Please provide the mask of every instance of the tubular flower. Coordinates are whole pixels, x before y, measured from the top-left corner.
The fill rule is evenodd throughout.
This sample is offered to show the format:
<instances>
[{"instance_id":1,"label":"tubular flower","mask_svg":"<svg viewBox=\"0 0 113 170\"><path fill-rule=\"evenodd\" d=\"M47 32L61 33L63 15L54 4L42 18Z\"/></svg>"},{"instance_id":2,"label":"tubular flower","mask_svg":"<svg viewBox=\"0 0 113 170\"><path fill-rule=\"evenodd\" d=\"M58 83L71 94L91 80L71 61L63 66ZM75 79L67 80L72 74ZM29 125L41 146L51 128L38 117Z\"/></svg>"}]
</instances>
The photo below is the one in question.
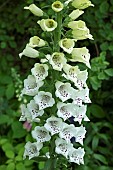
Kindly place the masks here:
<instances>
[{"instance_id":1,"label":"tubular flower","mask_svg":"<svg viewBox=\"0 0 113 170\"><path fill-rule=\"evenodd\" d=\"M39 106L36 104L34 100L31 100L30 103L27 104L27 107L30 113L31 113L32 119L34 119L43 115L44 113L44 111L43 110L39 110Z\"/></svg>"},{"instance_id":2,"label":"tubular flower","mask_svg":"<svg viewBox=\"0 0 113 170\"><path fill-rule=\"evenodd\" d=\"M37 105L38 103L39 107L39 111L40 110L44 109L48 107L52 107L54 105L55 101L52 97L52 94L49 92L40 91L38 94L38 95L35 96L34 99Z\"/></svg>"},{"instance_id":3,"label":"tubular flower","mask_svg":"<svg viewBox=\"0 0 113 170\"><path fill-rule=\"evenodd\" d=\"M63 83L59 81L58 81L55 83L56 89L55 95L60 98L63 102L71 98L71 94L73 93L73 88L72 88L70 83Z\"/></svg>"},{"instance_id":4,"label":"tubular flower","mask_svg":"<svg viewBox=\"0 0 113 170\"><path fill-rule=\"evenodd\" d=\"M59 138L58 137L55 141L56 146L55 151L57 154L61 154L67 158L68 158L68 156L70 152L73 148L73 144L69 143L68 143L63 139Z\"/></svg>"},{"instance_id":5,"label":"tubular flower","mask_svg":"<svg viewBox=\"0 0 113 170\"><path fill-rule=\"evenodd\" d=\"M61 39L59 42L59 46L66 52L70 54L73 50L73 48L75 45L75 43L73 39L72 39L64 38L66 39Z\"/></svg>"},{"instance_id":6,"label":"tubular flower","mask_svg":"<svg viewBox=\"0 0 113 170\"><path fill-rule=\"evenodd\" d=\"M74 105L71 103L66 103L58 102L57 105L58 110L57 113L58 116L64 119L64 121L71 117L73 115L74 109Z\"/></svg>"},{"instance_id":7,"label":"tubular flower","mask_svg":"<svg viewBox=\"0 0 113 170\"><path fill-rule=\"evenodd\" d=\"M29 10L35 15L41 17L39 16L43 16L43 11L34 4L32 4L28 7L24 7L24 9L28 9Z\"/></svg>"},{"instance_id":8,"label":"tubular flower","mask_svg":"<svg viewBox=\"0 0 113 170\"><path fill-rule=\"evenodd\" d=\"M83 138L85 138L86 131L84 126L83 128L82 124L80 127L75 127L75 134L76 142L79 142L82 146L83 144Z\"/></svg>"},{"instance_id":9,"label":"tubular flower","mask_svg":"<svg viewBox=\"0 0 113 170\"><path fill-rule=\"evenodd\" d=\"M49 141L51 138L51 136L50 136L48 131L47 131L45 127L41 126L43 127L37 126L36 126L34 130L32 132L32 137L38 141L38 142L42 142Z\"/></svg>"},{"instance_id":10,"label":"tubular flower","mask_svg":"<svg viewBox=\"0 0 113 170\"><path fill-rule=\"evenodd\" d=\"M52 9L56 12L60 12L63 8L64 7L62 3L59 1L55 1L52 5Z\"/></svg>"},{"instance_id":11,"label":"tubular flower","mask_svg":"<svg viewBox=\"0 0 113 170\"><path fill-rule=\"evenodd\" d=\"M68 125L67 123L63 123L62 129L59 134L59 137L64 139L68 142L67 143L71 141L69 140L73 137L74 137L75 130L76 130L74 125L70 124L72 125Z\"/></svg>"},{"instance_id":12,"label":"tubular flower","mask_svg":"<svg viewBox=\"0 0 113 170\"><path fill-rule=\"evenodd\" d=\"M23 154L23 156L25 160L26 156L30 156L29 157L30 160L31 158L39 156L39 152L40 150L43 146L43 144L41 143L36 142L32 143L31 142L27 142L25 146L24 156Z\"/></svg>"},{"instance_id":13,"label":"tubular flower","mask_svg":"<svg viewBox=\"0 0 113 170\"><path fill-rule=\"evenodd\" d=\"M38 89L45 83L43 81L39 81L37 84L35 77L33 75L29 75L27 78L27 79L24 80L24 87L22 91L22 95L25 94L31 96L33 96L37 94L38 93Z\"/></svg>"},{"instance_id":14,"label":"tubular flower","mask_svg":"<svg viewBox=\"0 0 113 170\"><path fill-rule=\"evenodd\" d=\"M51 117L47 119L45 125L44 126L50 133L51 131L51 135L53 135L60 132L60 131L62 127L62 119L60 118L54 117L56 116L51 116Z\"/></svg>"},{"instance_id":15,"label":"tubular flower","mask_svg":"<svg viewBox=\"0 0 113 170\"><path fill-rule=\"evenodd\" d=\"M31 122L31 115L28 109L27 109L25 104L21 104L20 108L22 113L20 118L19 121L25 121L28 120L26 121Z\"/></svg>"},{"instance_id":16,"label":"tubular flower","mask_svg":"<svg viewBox=\"0 0 113 170\"><path fill-rule=\"evenodd\" d=\"M52 31L57 27L57 22L52 19L43 19L37 22L39 24L43 31L51 32Z\"/></svg>"},{"instance_id":17,"label":"tubular flower","mask_svg":"<svg viewBox=\"0 0 113 170\"><path fill-rule=\"evenodd\" d=\"M80 90L73 90L73 93L71 97L72 97L73 101L73 103L79 106L82 106L84 101L84 103L91 103L91 101L89 97L89 89L87 88Z\"/></svg>"},{"instance_id":18,"label":"tubular flower","mask_svg":"<svg viewBox=\"0 0 113 170\"><path fill-rule=\"evenodd\" d=\"M91 68L89 61L90 59L90 55L89 50L85 47L81 47L83 48L74 48L72 52L72 58L69 60L75 62L80 62L84 63L87 67Z\"/></svg>"},{"instance_id":19,"label":"tubular flower","mask_svg":"<svg viewBox=\"0 0 113 170\"><path fill-rule=\"evenodd\" d=\"M31 69L32 75L34 75L35 79L36 77L36 82L38 82L44 80L48 75L48 65L47 64L43 64L35 63L34 68Z\"/></svg>"},{"instance_id":20,"label":"tubular flower","mask_svg":"<svg viewBox=\"0 0 113 170\"><path fill-rule=\"evenodd\" d=\"M42 38L41 40L38 36L34 36L30 38L29 42L29 46L33 48L36 47L41 47L45 45L45 42Z\"/></svg>"},{"instance_id":21,"label":"tubular flower","mask_svg":"<svg viewBox=\"0 0 113 170\"><path fill-rule=\"evenodd\" d=\"M84 13L84 11L77 9L75 10L73 10L69 15L69 17L73 20L77 19L78 17Z\"/></svg>"},{"instance_id":22,"label":"tubular flower","mask_svg":"<svg viewBox=\"0 0 113 170\"><path fill-rule=\"evenodd\" d=\"M73 6L76 8L80 9L84 9L90 6L95 6L90 2L92 1L86 0L73 0L72 5Z\"/></svg>"},{"instance_id":23,"label":"tubular flower","mask_svg":"<svg viewBox=\"0 0 113 170\"><path fill-rule=\"evenodd\" d=\"M24 51L19 54L20 59L23 55L24 55L31 58L37 58L39 56L39 52L31 47L29 44L27 44L24 50L22 50Z\"/></svg>"},{"instance_id":24,"label":"tubular flower","mask_svg":"<svg viewBox=\"0 0 113 170\"><path fill-rule=\"evenodd\" d=\"M89 30L86 26L85 22L81 20L77 21L72 21L68 23L68 27L72 29L72 35L74 39L75 37L75 40L80 40L90 38L88 39L93 39L92 35L91 35Z\"/></svg>"},{"instance_id":25,"label":"tubular flower","mask_svg":"<svg viewBox=\"0 0 113 170\"><path fill-rule=\"evenodd\" d=\"M75 118L74 119L75 123L76 121L79 122L80 125L84 117L85 122L86 121L89 119L86 120L87 115L86 117L86 115L87 105L82 105L81 107L77 105L74 106L74 111L73 115Z\"/></svg>"},{"instance_id":26,"label":"tubular flower","mask_svg":"<svg viewBox=\"0 0 113 170\"><path fill-rule=\"evenodd\" d=\"M73 148L70 152L69 155L69 161L72 162L79 164L77 165L84 164L84 162L83 158L85 153L84 148L79 147L78 149Z\"/></svg>"},{"instance_id":27,"label":"tubular flower","mask_svg":"<svg viewBox=\"0 0 113 170\"><path fill-rule=\"evenodd\" d=\"M64 63L65 65L67 61L66 58L65 58L63 53L54 52L52 55L53 56L47 55L46 56L49 61L49 62L52 66L54 70L61 71L63 67Z\"/></svg>"}]
</instances>

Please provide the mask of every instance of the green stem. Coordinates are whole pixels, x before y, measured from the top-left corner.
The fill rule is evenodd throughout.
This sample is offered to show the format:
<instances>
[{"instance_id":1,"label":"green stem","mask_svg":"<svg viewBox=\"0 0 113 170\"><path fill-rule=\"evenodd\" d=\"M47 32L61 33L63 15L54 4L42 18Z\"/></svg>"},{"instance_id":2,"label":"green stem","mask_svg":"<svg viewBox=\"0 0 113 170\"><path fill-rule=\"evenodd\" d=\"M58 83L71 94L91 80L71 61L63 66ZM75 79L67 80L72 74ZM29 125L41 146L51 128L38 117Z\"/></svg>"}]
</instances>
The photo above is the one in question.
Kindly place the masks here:
<instances>
[{"instance_id":1,"label":"green stem","mask_svg":"<svg viewBox=\"0 0 113 170\"><path fill-rule=\"evenodd\" d=\"M61 34L62 24L62 13L60 12L59 11L56 15L56 20L58 25L57 26L57 27L54 32L54 52L59 52L60 51L60 47L59 44L58 44L61 38Z\"/></svg>"}]
</instances>

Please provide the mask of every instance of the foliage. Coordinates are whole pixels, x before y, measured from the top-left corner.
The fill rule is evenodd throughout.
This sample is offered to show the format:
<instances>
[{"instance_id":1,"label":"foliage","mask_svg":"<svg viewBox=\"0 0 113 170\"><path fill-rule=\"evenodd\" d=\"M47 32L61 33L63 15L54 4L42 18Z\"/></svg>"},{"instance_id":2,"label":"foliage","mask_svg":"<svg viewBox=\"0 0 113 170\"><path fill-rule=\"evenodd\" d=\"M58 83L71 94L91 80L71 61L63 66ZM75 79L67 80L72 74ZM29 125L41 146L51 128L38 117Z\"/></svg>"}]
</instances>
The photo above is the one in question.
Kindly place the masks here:
<instances>
[{"instance_id":1,"label":"foliage","mask_svg":"<svg viewBox=\"0 0 113 170\"><path fill-rule=\"evenodd\" d=\"M35 0L28 0L25 2L17 2L16 0L3 2L5 1L1 0L0 11L0 48L1 46L0 56L0 124L0 170L26 169L27 170L37 169L41 170L45 164L41 161L38 165L33 161L23 160L22 156L23 154L23 147L25 143L30 137L25 129L23 129L22 124L17 122L20 116L19 103L16 94L15 90L18 90L18 87L15 87L15 79L17 83L17 79L11 76L11 68L15 68L17 73L21 73L21 77L25 78L29 71L28 64L30 68L33 66L34 62L33 60L24 59L21 63L17 53L21 52L29 38L33 35L38 32L35 24L34 17L28 12L23 12L23 7L34 2L38 5L42 7L46 6L51 1ZM95 4L95 8L87 8L83 19L87 22L88 29L89 27L93 36L94 34L94 42L85 41L81 43L89 48L92 55L92 63L91 61L92 68L89 72L90 77L88 82L91 89L91 95L92 103L93 104L89 105L88 114L91 120L90 123L86 124L88 132L87 133L87 137L85 141L85 148L86 152L85 161L85 165L83 166L68 165L68 169L72 169L71 168L79 170L91 170L97 168L100 170L108 170L112 169L113 165L112 151L113 149L112 143L113 127L113 107L112 103L113 99L113 92L112 87L113 77L113 64L112 60L113 54L113 41L112 43L113 35L112 28L113 18L112 20L113 12L113 4L112 0L92 0L92 3ZM67 168L64 162L64 170ZM58 169L60 167L60 161ZM51 13L51 9L49 12Z\"/></svg>"}]
</instances>

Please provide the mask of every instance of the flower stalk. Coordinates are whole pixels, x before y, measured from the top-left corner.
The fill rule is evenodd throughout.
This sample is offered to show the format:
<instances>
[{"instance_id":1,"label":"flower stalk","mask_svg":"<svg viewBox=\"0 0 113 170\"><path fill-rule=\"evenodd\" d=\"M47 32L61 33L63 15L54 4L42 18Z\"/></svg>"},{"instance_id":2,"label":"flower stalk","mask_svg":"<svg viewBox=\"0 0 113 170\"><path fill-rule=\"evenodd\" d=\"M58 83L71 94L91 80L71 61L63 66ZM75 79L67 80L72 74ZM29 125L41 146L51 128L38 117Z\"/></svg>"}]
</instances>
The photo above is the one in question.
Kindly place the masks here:
<instances>
[{"instance_id":1,"label":"flower stalk","mask_svg":"<svg viewBox=\"0 0 113 170\"><path fill-rule=\"evenodd\" d=\"M34 67L31 70L31 75L29 75L27 79L24 80L24 87L20 96L27 95L33 98L26 105L22 103L21 108L22 114L19 120L24 121L31 125L35 121L35 128L31 130L31 134L33 138L33 144L29 140L25 146L24 159L27 155L31 159L35 157L41 157L46 158L44 170L56 170L57 162L59 158L59 154L63 156L64 159L70 162L75 163L79 165L84 163L83 159L85 152L83 146L83 141L85 137L86 131L85 127L83 125L83 121L89 121L89 120L86 114L87 106L86 104L91 103L89 96L89 90L87 84L87 80L88 76L87 67L90 68L90 55L88 49L85 47L79 48L75 48L77 41L88 38L92 40L92 36L89 31L84 21L73 21L85 12L78 9L83 9L89 6L93 6L89 0L85 0L73 1L75 8L78 7L75 11L74 9L70 15L67 14L67 18L63 19L63 12L68 11L68 4L73 0L67 0L64 4L59 1L54 2L51 7L53 10L53 15L55 12L55 19L47 18L49 19L42 19L37 22L42 30L42 31L47 32L50 37L51 42L47 43L48 37L43 40L42 37L35 35L30 38L29 42L23 52L19 54L20 58L22 55L32 58L39 58L39 63L35 63ZM40 8L36 7L34 4L24 9L29 9L33 14L38 16L42 16L43 12ZM52 49L49 55L47 50L42 56L41 50L45 48L46 44L50 44L49 48ZM66 33L64 38L63 27L67 25L67 32L71 32L70 36ZM85 65L86 69L82 70L81 69L76 62L79 62ZM75 148L77 142L80 147ZM86 6L82 6L84 5L83 1L88 4ZM44 146L48 147L45 152ZM66 20L66 24L61 22ZM79 126L75 126L75 121L76 123ZM68 25L67 23L68 19L69 21Z\"/></svg>"}]
</instances>

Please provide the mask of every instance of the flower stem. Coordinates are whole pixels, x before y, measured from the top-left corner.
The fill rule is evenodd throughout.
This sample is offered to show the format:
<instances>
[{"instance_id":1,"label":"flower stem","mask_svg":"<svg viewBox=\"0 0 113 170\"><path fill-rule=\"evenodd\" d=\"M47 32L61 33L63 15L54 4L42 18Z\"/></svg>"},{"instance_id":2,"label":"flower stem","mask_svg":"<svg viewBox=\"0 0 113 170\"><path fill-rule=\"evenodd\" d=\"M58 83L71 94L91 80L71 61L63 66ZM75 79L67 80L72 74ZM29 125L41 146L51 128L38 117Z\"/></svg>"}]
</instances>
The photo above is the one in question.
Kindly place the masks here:
<instances>
[{"instance_id":1,"label":"flower stem","mask_svg":"<svg viewBox=\"0 0 113 170\"><path fill-rule=\"evenodd\" d=\"M59 12L56 14L56 18L57 24L58 24L56 29L55 30L53 34L54 34L54 49L53 47L54 52L59 52L60 51L60 47L59 44L58 44L61 38L61 34L62 24L62 16L61 12Z\"/></svg>"}]
</instances>

